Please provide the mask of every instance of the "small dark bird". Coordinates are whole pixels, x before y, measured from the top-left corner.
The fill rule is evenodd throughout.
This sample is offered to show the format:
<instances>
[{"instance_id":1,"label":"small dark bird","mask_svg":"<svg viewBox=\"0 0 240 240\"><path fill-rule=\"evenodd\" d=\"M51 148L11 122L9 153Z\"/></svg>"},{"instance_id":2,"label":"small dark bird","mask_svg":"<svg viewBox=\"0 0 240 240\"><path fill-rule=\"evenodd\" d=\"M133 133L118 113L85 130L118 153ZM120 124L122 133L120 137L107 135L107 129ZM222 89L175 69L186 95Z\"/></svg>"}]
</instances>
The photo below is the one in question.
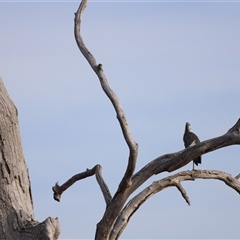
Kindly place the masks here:
<instances>
[{"instance_id":1,"label":"small dark bird","mask_svg":"<svg viewBox=\"0 0 240 240\"><path fill-rule=\"evenodd\" d=\"M191 145L194 145L200 143L200 141L196 134L195 135L192 131L191 133L191 126L187 121L185 128L185 130L183 138L185 148L186 148ZM193 171L194 169L194 165L195 163L198 167L198 164L201 164L201 156L198 157L194 159L193 160Z\"/></svg>"}]
</instances>

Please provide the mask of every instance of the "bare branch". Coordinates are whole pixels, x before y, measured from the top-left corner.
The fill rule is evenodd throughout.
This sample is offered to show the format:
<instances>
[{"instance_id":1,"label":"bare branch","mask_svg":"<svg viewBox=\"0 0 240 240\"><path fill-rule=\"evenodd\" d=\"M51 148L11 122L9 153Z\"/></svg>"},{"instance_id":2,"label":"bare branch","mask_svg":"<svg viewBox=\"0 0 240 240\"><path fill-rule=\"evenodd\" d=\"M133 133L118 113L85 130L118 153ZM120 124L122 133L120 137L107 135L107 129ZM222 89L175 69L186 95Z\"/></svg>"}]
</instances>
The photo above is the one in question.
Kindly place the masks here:
<instances>
[{"instance_id":1,"label":"bare branch","mask_svg":"<svg viewBox=\"0 0 240 240\"><path fill-rule=\"evenodd\" d=\"M102 169L101 165L97 164L99 165L96 165L96 170L95 175L98 183L102 191L106 204L109 205L110 201L111 203L112 197L108 187L105 182L102 176L102 172L101 174Z\"/></svg>"},{"instance_id":2,"label":"bare branch","mask_svg":"<svg viewBox=\"0 0 240 240\"><path fill-rule=\"evenodd\" d=\"M100 165L97 165L91 169L87 169L86 171L75 175L65 182L63 185L59 186L58 183L54 184L56 185L52 187L53 192L54 192L53 196L55 200L59 202L61 198L62 193L66 190L77 181L81 180L88 177L93 176L95 173L97 181L103 194L105 201L107 205L109 204L112 198L109 189L104 180L101 173L101 169L102 169Z\"/></svg>"},{"instance_id":3,"label":"bare branch","mask_svg":"<svg viewBox=\"0 0 240 240\"><path fill-rule=\"evenodd\" d=\"M168 187L176 186L189 205L190 201L185 190L183 188L180 183L183 181L189 181L189 180L193 181L196 179L216 179L222 181L227 185L236 191L240 194L240 183L234 177L227 173L219 171L213 170L212 171L206 170L195 170L191 171L184 171L171 176L169 176L158 181L155 181L150 185L143 190L130 200L121 212L112 229L110 236L110 240L118 239L121 234L125 228L131 217L138 208L150 197Z\"/></svg>"},{"instance_id":4,"label":"bare branch","mask_svg":"<svg viewBox=\"0 0 240 240\"><path fill-rule=\"evenodd\" d=\"M240 131L240 118L239 118L235 125L227 131L229 132L228 133L232 132L236 132L235 131L239 133Z\"/></svg>"},{"instance_id":5,"label":"bare branch","mask_svg":"<svg viewBox=\"0 0 240 240\"><path fill-rule=\"evenodd\" d=\"M106 77L103 70L102 64L98 64L93 56L90 52L85 45L83 40L81 36L81 18L84 10L87 4L87 0L83 0L80 5L75 15L75 26L74 31L77 44L80 50L98 77L100 81L103 90L110 100L116 112L118 121L119 121L125 140L129 148L130 153L129 154L129 159L127 168L124 176L121 182L120 187L127 188L130 184L131 178L133 174L135 169L138 151L138 145L134 140L131 134L130 129L127 122L125 114L119 101L116 95L109 85Z\"/></svg>"},{"instance_id":6,"label":"bare branch","mask_svg":"<svg viewBox=\"0 0 240 240\"><path fill-rule=\"evenodd\" d=\"M236 131L234 132L230 132L223 135L219 137L207 140L193 146L187 148L178 152L163 155L153 160L136 173L134 175L132 179L132 184L129 189L130 194L136 190L140 186L148 179L155 174L158 174L165 171L171 172L180 168L184 166L197 157L220 148L226 147L232 145L240 145L240 133Z\"/></svg>"},{"instance_id":7,"label":"bare branch","mask_svg":"<svg viewBox=\"0 0 240 240\"><path fill-rule=\"evenodd\" d=\"M176 186L178 190L179 190L183 197L186 201L188 204L189 206L190 204L190 200L188 196L187 197L187 193L180 183L176 183Z\"/></svg>"},{"instance_id":8,"label":"bare branch","mask_svg":"<svg viewBox=\"0 0 240 240\"><path fill-rule=\"evenodd\" d=\"M240 177L240 172L235 178L238 180Z\"/></svg>"},{"instance_id":9,"label":"bare branch","mask_svg":"<svg viewBox=\"0 0 240 240\"><path fill-rule=\"evenodd\" d=\"M219 148L235 144L240 144L239 122L227 133L223 136L205 141L178 152L159 157L148 164L137 173L134 175L138 151L138 146L132 136L122 107L116 95L109 85L106 77L104 73L102 64L97 62L85 45L81 36L81 20L83 12L87 5L87 0L83 0L75 14L75 24L74 31L77 44L80 50L98 77L103 90L111 102L114 108L125 140L129 149L129 157L127 167L124 175L120 183L118 189L110 202L106 200L107 208L102 219L97 225L95 239L109 239L110 232L114 233L116 237L122 230L118 230L115 234L113 226L119 218L119 214L126 202L129 196L151 176L166 171L171 172L178 169L187 164L195 158L208 152L213 151ZM160 186L157 181L144 192L140 192L144 195L139 202L132 207L131 214L125 219L129 219L134 212L147 198L166 187L170 186L169 183L169 179L164 179L168 182L161 182ZM172 185L177 187L186 201L190 204L190 201L180 182L184 180L192 180L193 175L188 179L178 179L178 181L170 181ZM124 219L121 219L120 224L120 229L124 229ZM55 191L61 195L61 190L57 191L59 187L56 183ZM227 180L226 183L232 185ZM155 188L155 191L150 190Z\"/></svg>"}]
</instances>

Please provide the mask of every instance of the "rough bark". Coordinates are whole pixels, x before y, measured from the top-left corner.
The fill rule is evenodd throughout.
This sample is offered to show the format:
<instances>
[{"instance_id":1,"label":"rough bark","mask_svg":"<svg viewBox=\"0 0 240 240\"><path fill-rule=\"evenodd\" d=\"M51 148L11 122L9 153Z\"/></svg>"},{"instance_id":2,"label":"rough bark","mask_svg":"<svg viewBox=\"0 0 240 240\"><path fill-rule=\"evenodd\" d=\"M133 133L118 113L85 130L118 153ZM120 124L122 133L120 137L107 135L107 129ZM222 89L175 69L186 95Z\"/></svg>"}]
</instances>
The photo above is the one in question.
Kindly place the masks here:
<instances>
[{"instance_id":1,"label":"rough bark","mask_svg":"<svg viewBox=\"0 0 240 240\"><path fill-rule=\"evenodd\" d=\"M47 218L44 222L39 224L38 222L34 220L33 205L31 190L31 186L27 166L23 155L18 120L18 114L17 109L9 96L0 77L0 239L57 239L60 232L59 224L57 219Z\"/></svg>"}]
</instances>

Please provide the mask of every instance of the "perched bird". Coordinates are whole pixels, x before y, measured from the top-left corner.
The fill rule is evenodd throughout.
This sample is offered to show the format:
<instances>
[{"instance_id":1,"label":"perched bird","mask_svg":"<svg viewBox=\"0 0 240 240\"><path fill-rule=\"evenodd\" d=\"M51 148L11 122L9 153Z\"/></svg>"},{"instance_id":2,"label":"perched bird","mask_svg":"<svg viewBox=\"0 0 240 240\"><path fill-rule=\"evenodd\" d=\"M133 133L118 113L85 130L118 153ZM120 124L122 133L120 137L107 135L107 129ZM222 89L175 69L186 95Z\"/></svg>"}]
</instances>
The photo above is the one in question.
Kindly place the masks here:
<instances>
[{"instance_id":1,"label":"perched bird","mask_svg":"<svg viewBox=\"0 0 240 240\"><path fill-rule=\"evenodd\" d=\"M200 141L196 134L195 135L192 131L191 133L191 125L187 122L185 127L185 131L183 137L184 144L185 148L186 148L191 145L194 145L200 143ZM194 169L194 165L195 163L198 167L198 164L201 164L201 156L198 157L194 159L193 160L193 171Z\"/></svg>"}]
</instances>

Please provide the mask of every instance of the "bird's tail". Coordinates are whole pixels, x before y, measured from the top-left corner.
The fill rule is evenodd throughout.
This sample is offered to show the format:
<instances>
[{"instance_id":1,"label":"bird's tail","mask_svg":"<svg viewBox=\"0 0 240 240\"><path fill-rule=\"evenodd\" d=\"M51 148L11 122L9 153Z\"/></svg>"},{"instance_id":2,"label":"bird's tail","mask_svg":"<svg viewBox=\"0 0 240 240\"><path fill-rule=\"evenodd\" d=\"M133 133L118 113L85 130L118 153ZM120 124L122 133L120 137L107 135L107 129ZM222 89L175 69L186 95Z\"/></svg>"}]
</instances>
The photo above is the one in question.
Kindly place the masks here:
<instances>
[{"instance_id":1,"label":"bird's tail","mask_svg":"<svg viewBox=\"0 0 240 240\"><path fill-rule=\"evenodd\" d=\"M193 160L196 165L198 166L198 164L201 164L201 156L198 157Z\"/></svg>"}]
</instances>

